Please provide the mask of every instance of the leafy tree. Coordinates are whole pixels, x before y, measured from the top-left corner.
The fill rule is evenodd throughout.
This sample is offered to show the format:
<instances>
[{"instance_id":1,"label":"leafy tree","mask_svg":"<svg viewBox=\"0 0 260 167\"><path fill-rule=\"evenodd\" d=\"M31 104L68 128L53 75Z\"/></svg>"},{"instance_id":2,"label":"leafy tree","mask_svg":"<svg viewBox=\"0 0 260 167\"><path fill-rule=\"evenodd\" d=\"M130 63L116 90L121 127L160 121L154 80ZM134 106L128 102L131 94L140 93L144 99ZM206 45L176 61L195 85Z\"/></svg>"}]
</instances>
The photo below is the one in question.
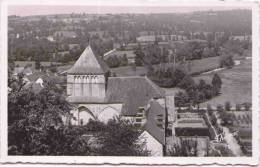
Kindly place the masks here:
<instances>
[{"instance_id":1,"label":"leafy tree","mask_svg":"<svg viewBox=\"0 0 260 167\"><path fill-rule=\"evenodd\" d=\"M223 105L217 105L217 111L222 112L224 111Z\"/></svg>"},{"instance_id":2,"label":"leafy tree","mask_svg":"<svg viewBox=\"0 0 260 167\"><path fill-rule=\"evenodd\" d=\"M141 51L141 46L139 45L137 49L136 49L134 53L136 54L135 61L135 65L138 66L142 66L143 64L143 59L145 55L144 54L142 50Z\"/></svg>"},{"instance_id":3,"label":"leafy tree","mask_svg":"<svg viewBox=\"0 0 260 167\"><path fill-rule=\"evenodd\" d=\"M249 111L251 107L251 104L249 103L244 103L244 105L245 111Z\"/></svg>"},{"instance_id":4,"label":"leafy tree","mask_svg":"<svg viewBox=\"0 0 260 167\"><path fill-rule=\"evenodd\" d=\"M218 74L216 73L215 73L212 80L212 83L214 94L217 95L219 94L222 86L222 81Z\"/></svg>"},{"instance_id":5,"label":"leafy tree","mask_svg":"<svg viewBox=\"0 0 260 167\"><path fill-rule=\"evenodd\" d=\"M187 93L180 91L177 93L176 92L174 103L175 101L175 106L181 108L179 107L183 107L189 102L189 98L187 94Z\"/></svg>"},{"instance_id":6,"label":"leafy tree","mask_svg":"<svg viewBox=\"0 0 260 167\"><path fill-rule=\"evenodd\" d=\"M195 82L191 76L187 75L186 75L178 85L180 88L187 90L190 88L194 87L196 85Z\"/></svg>"},{"instance_id":7,"label":"leafy tree","mask_svg":"<svg viewBox=\"0 0 260 167\"><path fill-rule=\"evenodd\" d=\"M128 60L126 54L124 54L120 61L120 66L126 66L128 64Z\"/></svg>"},{"instance_id":8,"label":"leafy tree","mask_svg":"<svg viewBox=\"0 0 260 167\"><path fill-rule=\"evenodd\" d=\"M230 111L231 109L231 105L229 101L225 102L225 109L226 111Z\"/></svg>"},{"instance_id":9,"label":"leafy tree","mask_svg":"<svg viewBox=\"0 0 260 167\"><path fill-rule=\"evenodd\" d=\"M211 105L209 104L207 104L207 110L209 115L211 116L213 114L213 110Z\"/></svg>"},{"instance_id":10,"label":"leafy tree","mask_svg":"<svg viewBox=\"0 0 260 167\"><path fill-rule=\"evenodd\" d=\"M234 62L232 56L233 55L222 55L220 59L220 66L221 68L226 67L230 68L234 66Z\"/></svg>"},{"instance_id":11,"label":"leafy tree","mask_svg":"<svg viewBox=\"0 0 260 167\"><path fill-rule=\"evenodd\" d=\"M32 88L24 88L24 84L21 80L20 78L8 86L12 88L8 96L8 145L10 150L10 154L14 153L26 155L46 155L53 154L59 148L50 146L54 142L51 137L50 133L56 134L61 133L59 128L63 125L62 116L66 116L70 110L70 106L66 100L55 89L52 85L45 85L45 88L40 91L39 93L35 93Z\"/></svg>"},{"instance_id":12,"label":"leafy tree","mask_svg":"<svg viewBox=\"0 0 260 167\"><path fill-rule=\"evenodd\" d=\"M241 111L241 105L240 104L236 104L236 111Z\"/></svg>"},{"instance_id":13,"label":"leafy tree","mask_svg":"<svg viewBox=\"0 0 260 167\"><path fill-rule=\"evenodd\" d=\"M139 131L135 128L133 124L130 124L130 123L119 118L114 118L116 119L109 120L107 124L103 128L103 129L96 134L97 143L101 146L97 151L99 155L104 156L145 156L149 155L149 151L145 149L145 143L140 140L139 136L141 135L141 131Z\"/></svg>"},{"instance_id":14,"label":"leafy tree","mask_svg":"<svg viewBox=\"0 0 260 167\"><path fill-rule=\"evenodd\" d=\"M172 148L170 149L168 154L170 155L168 156L186 157L197 156L198 149L197 148L198 145L197 140L191 139L187 140L186 138L185 140L181 139L180 142L180 144L174 144Z\"/></svg>"},{"instance_id":15,"label":"leafy tree","mask_svg":"<svg viewBox=\"0 0 260 167\"><path fill-rule=\"evenodd\" d=\"M109 57L106 61L107 64L110 68L114 68L119 67L120 64L120 60L119 59L116 55L114 56Z\"/></svg>"}]
</instances>

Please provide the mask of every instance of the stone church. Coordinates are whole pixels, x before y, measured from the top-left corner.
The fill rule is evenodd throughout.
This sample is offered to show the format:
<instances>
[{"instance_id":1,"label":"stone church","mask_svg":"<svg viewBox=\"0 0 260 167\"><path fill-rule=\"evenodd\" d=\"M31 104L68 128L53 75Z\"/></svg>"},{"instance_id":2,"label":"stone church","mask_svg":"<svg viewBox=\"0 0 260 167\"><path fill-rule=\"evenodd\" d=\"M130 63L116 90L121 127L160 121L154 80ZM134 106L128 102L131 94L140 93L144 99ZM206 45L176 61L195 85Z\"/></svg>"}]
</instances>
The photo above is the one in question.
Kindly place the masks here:
<instances>
[{"instance_id":1,"label":"stone church","mask_svg":"<svg viewBox=\"0 0 260 167\"><path fill-rule=\"evenodd\" d=\"M158 147L162 147L165 143L165 130L167 111L167 104L169 104L166 99L174 99L166 97L164 91L145 76L115 77L110 77L109 73L110 73L109 69L104 61L99 57L94 54L90 46L88 46L83 52L82 54L72 67L67 72L67 100L76 107L72 110L73 119L69 120L72 125L86 125L90 119L99 120L105 123L110 119L116 116L120 116L125 119L132 121L137 127L144 127L146 133L150 135L153 146L157 142ZM169 102L174 104L174 101Z\"/></svg>"}]
</instances>

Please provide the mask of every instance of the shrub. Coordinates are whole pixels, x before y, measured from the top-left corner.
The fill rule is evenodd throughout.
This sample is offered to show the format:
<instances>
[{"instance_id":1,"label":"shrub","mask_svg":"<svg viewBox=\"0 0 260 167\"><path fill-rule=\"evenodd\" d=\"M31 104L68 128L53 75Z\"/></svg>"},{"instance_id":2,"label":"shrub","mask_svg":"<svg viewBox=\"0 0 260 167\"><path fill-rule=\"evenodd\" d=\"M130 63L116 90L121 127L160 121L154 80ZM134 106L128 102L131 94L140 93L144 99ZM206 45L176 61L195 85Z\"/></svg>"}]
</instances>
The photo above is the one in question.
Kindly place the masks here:
<instances>
[{"instance_id":1,"label":"shrub","mask_svg":"<svg viewBox=\"0 0 260 167\"><path fill-rule=\"evenodd\" d=\"M236 111L241 111L241 105L240 104L236 104Z\"/></svg>"},{"instance_id":2,"label":"shrub","mask_svg":"<svg viewBox=\"0 0 260 167\"><path fill-rule=\"evenodd\" d=\"M226 111L230 111L231 109L231 105L229 101L225 102L225 109Z\"/></svg>"},{"instance_id":3,"label":"shrub","mask_svg":"<svg viewBox=\"0 0 260 167\"><path fill-rule=\"evenodd\" d=\"M217 104L217 111L222 112L224 111L223 107L220 103L218 106Z\"/></svg>"}]
</instances>

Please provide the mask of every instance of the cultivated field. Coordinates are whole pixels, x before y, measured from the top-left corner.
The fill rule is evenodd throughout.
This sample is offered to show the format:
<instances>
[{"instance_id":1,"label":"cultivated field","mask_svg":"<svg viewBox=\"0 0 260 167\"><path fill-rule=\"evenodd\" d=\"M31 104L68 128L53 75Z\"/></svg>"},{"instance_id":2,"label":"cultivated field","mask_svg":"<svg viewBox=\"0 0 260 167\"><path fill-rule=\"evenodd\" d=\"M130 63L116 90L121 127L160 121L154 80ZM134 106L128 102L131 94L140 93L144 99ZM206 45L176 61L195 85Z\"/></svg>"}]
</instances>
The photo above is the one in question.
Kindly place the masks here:
<instances>
[{"instance_id":1,"label":"cultivated field","mask_svg":"<svg viewBox=\"0 0 260 167\"><path fill-rule=\"evenodd\" d=\"M211 104L212 106L216 106L220 104L224 105L226 101L229 101L233 106L234 108L235 104L239 104L247 102L252 103L252 64L251 59L243 59L245 60L241 60L241 63L231 69L227 69L221 70L217 72L221 78L222 80L222 84L221 95L210 100L202 104L201 106L206 106L206 104ZM210 83L215 72L211 72L213 73L204 74L194 77L195 81L197 82L201 79L203 79Z\"/></svg>"}]
</instances>

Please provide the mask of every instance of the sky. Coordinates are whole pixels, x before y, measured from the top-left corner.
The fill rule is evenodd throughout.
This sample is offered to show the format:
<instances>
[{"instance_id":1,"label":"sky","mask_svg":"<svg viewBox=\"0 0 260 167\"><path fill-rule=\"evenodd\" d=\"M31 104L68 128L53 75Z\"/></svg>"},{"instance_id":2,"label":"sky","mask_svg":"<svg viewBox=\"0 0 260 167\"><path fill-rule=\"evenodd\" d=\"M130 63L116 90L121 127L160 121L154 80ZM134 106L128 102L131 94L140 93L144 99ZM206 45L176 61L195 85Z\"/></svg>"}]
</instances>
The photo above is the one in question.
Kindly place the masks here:
<instances>
[{"instance_id":1,"label":"sky","mask_svg":"<svg viewBox=\"0 0 260 167\"><path fill-rule=\"evenodd\" d=\"M120 13L181 13L198 11L219 10L245 9L249 9L246 7L197 7L199 6L193 7L166 7L160 6L162 7L154 6L101 6L61 6L53 5L55 6L39 5L13 5L8 7L8 15L17 15L21 16L38 15L62 14L78 13L101 14L105 14L109 13L113 14Z\"/></svg>"}]
</instances>

